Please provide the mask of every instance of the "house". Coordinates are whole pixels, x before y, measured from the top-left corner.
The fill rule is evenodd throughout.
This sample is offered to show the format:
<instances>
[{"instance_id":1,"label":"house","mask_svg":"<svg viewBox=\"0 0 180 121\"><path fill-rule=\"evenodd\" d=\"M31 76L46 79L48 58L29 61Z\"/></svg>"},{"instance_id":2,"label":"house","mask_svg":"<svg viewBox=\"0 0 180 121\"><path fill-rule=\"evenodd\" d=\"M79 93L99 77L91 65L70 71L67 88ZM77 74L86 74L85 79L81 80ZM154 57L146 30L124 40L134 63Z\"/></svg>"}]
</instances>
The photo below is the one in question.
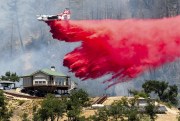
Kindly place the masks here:
<instances>
[{"instance_id":1,"label":"house","mask_svg":"<svg viewBox=\"0 0 180 121\"><path fill-rule=\"evenodd\" d=\"M0 89L7 90L5 89L10 89L11 87L12 84L14 89L15 87L15 82L11 81L4 80L0 80Z\"/></svg>"},{"instance_id":2,"label":"house","mask_svg":"<svg viewBox=\"0 0 180 121\"><path fill-rule=\"evenodd\" d=\"M140 98L142 97L138 98L137 102L137 106L140 107L144 107L149 105L148 101L149 101L155 105L155 99L152 99L148 98L150 99Z\"/></svg>"},{"instance_id":3,"label":"house","mask_svg":"<svg viewBox=\"0 0 180 121\"><path fill-rule=\"evenodd\" d=\"M45 69L39 70L29 75L21 76L21 77L23 80L23 87L26 92L38 91L46 93L53 93L58 91L60 94L64 94L69 92L67 91L71 89L71 83L72 83L69 76L68 76L56 71L54 66L53 66L49 69Z\"/></svg>"},{"instance_id":4,"label":"house","mask_svg":"<svg viewBox=\"0 0 180 121\"><path fill-rule=\"evenodd\" d=\"M154 111L159 114L162 114L166 113L167 110L165 106L161 105L158 104L155 99L150 98L148 99L142 98L138 98L137 102L138 110L142 113L144 113L146 111L145 108L145 107L149 105L149 102L151 102L151 105L152 103L155 107Z\"/></svg>"},{"instance_id":5,"label":"house","mask_svg":"<svg viewBox=\"0 0 180 121\"><path fill-rule=\"evenodd\" d=\"M144 98L140 97L135 100L134 100L136 98L132 97L126 97L129 101L130 100L132 99L135 101L135 105L132 106L135 106L138 110L139 112L144 113L146 112L146 106L150 105L148 104L150 103L154 105L155 107L154 111L159 114L163 114L166 113L167 110L165 106L160 104L157 102L156 101L154 98ZM125 97L124 96L117 96L113 97L107 97L107 99L101 104L103 104L103 105L97 105L93 105L92 108L95 108L93 107L97 108L97 107L99 108L103 107L103 106L104 105L104 106L105 107L110 108L111 106L114 102L119 102L117 101L123 100L121 99Z\"/></svg>"}]
</instances>

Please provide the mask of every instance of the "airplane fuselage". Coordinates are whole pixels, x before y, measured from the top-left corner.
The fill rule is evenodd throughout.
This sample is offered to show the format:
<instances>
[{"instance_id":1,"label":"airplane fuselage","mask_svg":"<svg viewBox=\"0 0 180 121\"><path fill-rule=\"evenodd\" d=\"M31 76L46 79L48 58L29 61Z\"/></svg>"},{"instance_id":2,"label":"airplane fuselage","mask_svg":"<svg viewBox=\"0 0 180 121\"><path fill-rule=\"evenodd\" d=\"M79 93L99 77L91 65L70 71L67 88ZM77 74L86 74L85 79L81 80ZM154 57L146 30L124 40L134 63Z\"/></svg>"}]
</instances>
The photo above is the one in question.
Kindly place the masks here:
<instances>
[{"instance_id":1,"label":"airplane fuselage","mask_svg":"<svg viewBox=\"0 0 180 121\"><path fill-rule=\"evenodd\" d=\"M40 21L47 21L60 20L69 20L70 18L70 14L65 14L61 15L38 15L38 18L36 18Z\"/></svg>"}]
</instances>

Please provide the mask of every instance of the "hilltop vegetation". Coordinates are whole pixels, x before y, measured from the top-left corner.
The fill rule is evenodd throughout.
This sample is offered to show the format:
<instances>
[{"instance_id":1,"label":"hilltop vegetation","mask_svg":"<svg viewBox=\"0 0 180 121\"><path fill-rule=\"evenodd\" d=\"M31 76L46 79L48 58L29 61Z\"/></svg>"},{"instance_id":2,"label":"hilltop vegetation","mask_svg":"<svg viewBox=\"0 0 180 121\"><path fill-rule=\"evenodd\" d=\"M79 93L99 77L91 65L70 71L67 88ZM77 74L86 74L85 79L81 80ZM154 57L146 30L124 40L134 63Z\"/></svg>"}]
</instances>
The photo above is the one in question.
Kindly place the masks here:
<instances>
[{"instance_id":1,"label":"hilltop vegetation","mask_svg":"<svg viewBox=\"0 0 180 121\"><path fill-rule=\"evenodd\" d=\"M175 85L169 85L169 83L164 81L151 80L147 80L142 86L143 90L139 91L135 90L129 90L129 93L134 95L135 97L135 95L146 98L147 98L148 96L149 98L152 93L156 94L154 96L158 97L159 100L163 102L169 103L176 106L177 104L178 106L178 98L177 100L178 92L178 87Z\"/></svg>"},{"instance_id":2,"label":"hilltop vegetation","mask_svg":"<svg viewBox=\"0 0 180 121\"><path fill-rule=\"evenodd\" d=\"M163 98L157 97L157 100L161 100L162 102L169 103L172 105L176 105L178 103L173 101L177 96L177 90L172 91L171 86L166 83L153 80L154 81L150 80L143 84L144 90L140 91L134 91L130 92L135 96L131 98L123 97L118 100L114 101L110 106L106 106L102 108L96 109L90 109L96 112L89 116L84 115L84 111L90 108L92 103L87 92L81 89L75 90L71 93L69 97L62 96L61 98L56 98L53 94L48 94L45 99L27 101L15 100L6 99L2 91L0 91L0 111L1 115L0 120L5 121L12 120L11 117L17 118L17 114L22 121L45 121L49 120L53 121L57 120L61 121L65 120L72 121L150 121L150 120L154 121L157 117L157 113L158 109L154 102L149 98L150 92L156 89L156 93L161 89L152 84L165 85L163 89L165 94L170 94L171 96L165 100ZM145 95L148 105L145 107L143 112L140 111L138 105L137 107L137 102L140 97ZM152 85L157 88L151 88ZM20 109L18 109L21 108L21 112Z\"/></svg>"},{"instance_id":3,"label":"hilltop vegetation","mask_svg":"<svg viewBox=\"0 0 180 121\"><path fill-rule=\"evenodd\" d=\"M12 110L8 110L7 106L7 102L5 101L5 97L3 93L4 92L0 90L0 121L9 121L11 116L12 116Z\"/></svg>"}]
</instances>

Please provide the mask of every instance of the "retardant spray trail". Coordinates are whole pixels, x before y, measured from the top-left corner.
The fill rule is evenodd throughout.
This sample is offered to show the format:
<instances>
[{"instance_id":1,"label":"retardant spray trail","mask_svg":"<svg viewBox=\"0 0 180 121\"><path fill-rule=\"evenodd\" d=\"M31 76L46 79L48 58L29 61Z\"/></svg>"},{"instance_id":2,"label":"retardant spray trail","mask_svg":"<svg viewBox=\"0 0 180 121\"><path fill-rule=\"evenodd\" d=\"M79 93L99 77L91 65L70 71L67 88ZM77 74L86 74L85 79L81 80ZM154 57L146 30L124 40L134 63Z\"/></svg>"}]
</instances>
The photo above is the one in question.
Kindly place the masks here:
<instances>
[{"instance_id":1,"label":"retardant spray trail","mask_svg":"<svg viewBox=\"0 0 180 121\"><path fill-rule=\"evenodd\" d=\"M103 82L109 82L109 87L113 85L121 82L130 80L136 77L147 70L150 67L156 68L166 63L174 61L178 57L180 56L180 16L173 18L169 18L154 20L95 20L67 21L55 21L47 22L51 29L50 31L54 39L69 42L81 42L82 44L64 57L64 66L66 66L78 77L84 80L89 79L95 79L102 76L107 74L111 74L112 78Z\"/></svg>"}]
</instances>

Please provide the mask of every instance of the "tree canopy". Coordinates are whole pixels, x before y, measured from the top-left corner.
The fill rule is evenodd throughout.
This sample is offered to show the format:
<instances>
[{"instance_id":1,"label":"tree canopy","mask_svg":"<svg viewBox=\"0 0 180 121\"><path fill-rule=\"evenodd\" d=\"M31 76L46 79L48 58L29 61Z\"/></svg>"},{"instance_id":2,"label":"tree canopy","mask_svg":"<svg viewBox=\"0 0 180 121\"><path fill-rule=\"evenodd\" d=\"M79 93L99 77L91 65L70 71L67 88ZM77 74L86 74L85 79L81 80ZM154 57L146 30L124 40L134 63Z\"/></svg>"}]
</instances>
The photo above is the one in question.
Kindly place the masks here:
<instances>
[{"instance_id":1,"label":"tree canopy","mask_svg":"<svg viewBox=\"0 0 180 121\"><path fill-rule=\"evenodd\" d=\"M66 110L66 106L64 101L57 98L53 95L52 94L48 94L46 98L43 101L41 105L41 108L39 109L37 114L38 114L41 121L47 120L50 119L52 121L56 120L54 119L57 118L57 120L62 117L63 117L63 115ZM36 119L37 121L37 117L36 115Z\"/></svg>"},{"instance_id":2,"label":"tree canopy","mask_svg":"<svg viewBox=\"0 0 180 121\"><path fill-rule=\"evenodd\" d=\"M51 119L49 120L53 121L56 119L58 120L63 117L64 114L66 113L69 120L74 121L80 121L85 119L85 118L80 116L80 115L82 111L82 107L86 105L86 104L89 100L88 94L83 90L81 89L77 90L74 90L70 95L68 98L63 98L59 99L54 96L55 95L49 94L48 94L46 98L42 101L41 106L36 112L36 107L34 107L33 112L33 120L36 121L45 121Z\"/></svg>"},{"instance_id":3,"label":"tree canopy","mask_svg":"<svg viewBox=\"0 0 180 121\"><path fill-rule=\"evenodd\" d=\"M1 76L1 80L5 80L9 81L18 82L20 78L19 77L17 74L9 71L5 73L6 74Z\"/></svg>"},{"instance_id":4,"label":"tree canopy","mask_svg":"<svg viewBox=\"0 0 180 121\"><path fill-rule=\"evenodd\" d=\"M177 105L178 101L177 102L178 88L176 85L169 85L168 82L162 81L153 80L149 80L145 82L142 86L142 89L143 87L145 93L150 94L152 92L153 92L158 95L159 99L164 102L168 102L172 104Z\"/></svg>"},{"instance_id":5,"label":"tree canopy","mask_svg":"<svg viewBox=\"0 0 180 121\"><path fill-rule=\"evenodd\" d=\"M69 100L67 102L67 115L70 121L71 120L79 120L81 118L80 115L82 111L82 107L85 106L86 106L87 102L88 104L89 98L88 93L85 91L81 89L77 89L79 90L74 90L70 95Z\"/></svg>"}]
</instances>

